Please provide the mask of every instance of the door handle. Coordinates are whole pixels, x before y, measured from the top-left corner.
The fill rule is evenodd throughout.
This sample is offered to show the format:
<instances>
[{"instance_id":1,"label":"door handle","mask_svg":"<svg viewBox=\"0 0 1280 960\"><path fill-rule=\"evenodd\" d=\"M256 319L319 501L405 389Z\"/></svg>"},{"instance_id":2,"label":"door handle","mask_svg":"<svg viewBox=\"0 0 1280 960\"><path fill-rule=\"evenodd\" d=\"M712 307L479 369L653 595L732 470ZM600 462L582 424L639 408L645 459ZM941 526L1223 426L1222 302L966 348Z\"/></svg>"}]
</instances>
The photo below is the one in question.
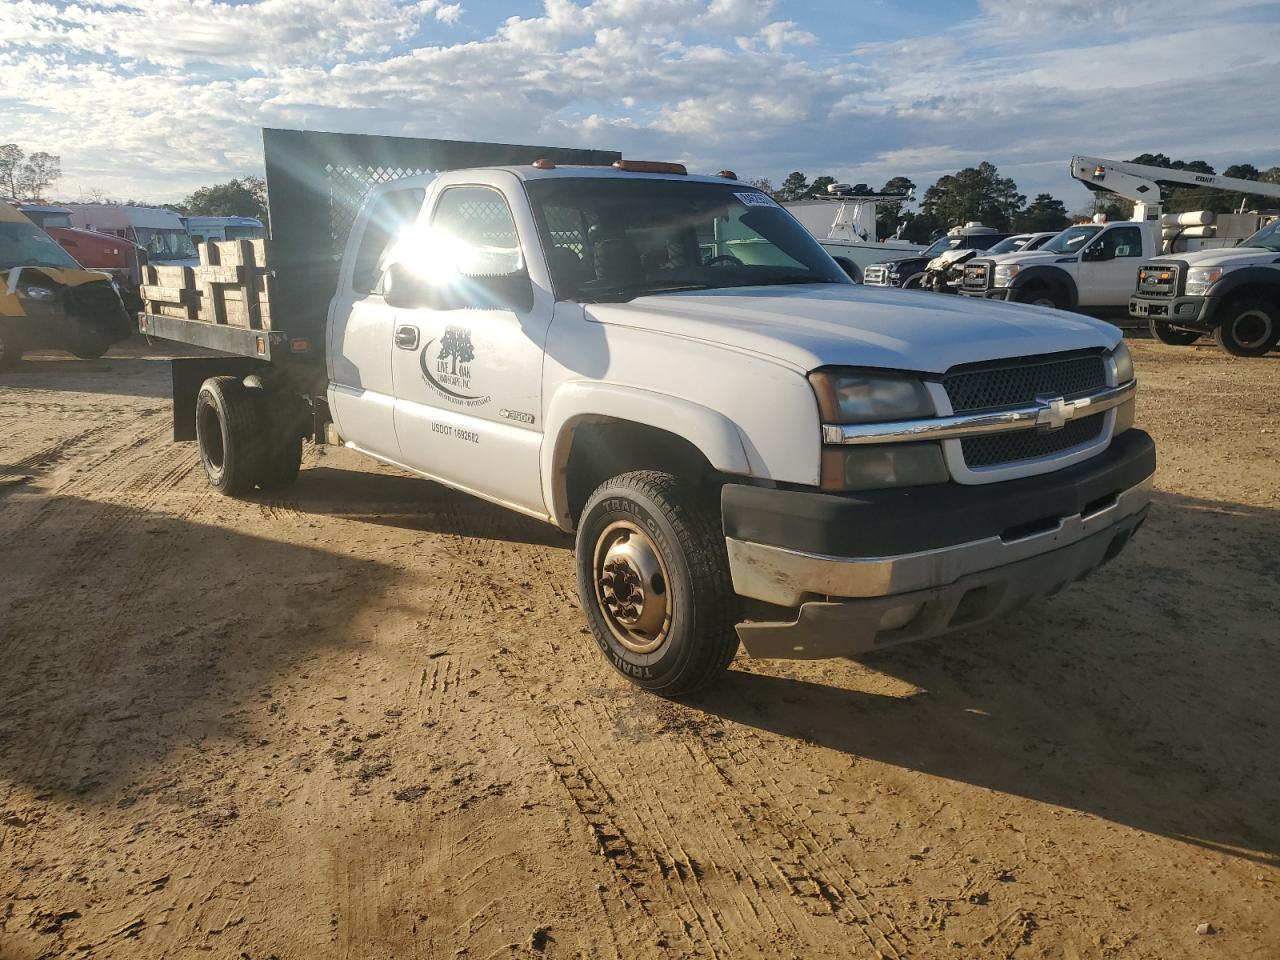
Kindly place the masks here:
<instances>
[{"instance_id":1,"label":"door handle","mask_svg":"<svg viewBox=\"0 0 1280 960\"><path fill-rule=\"evenodd\" d=\"M419 343L419 332L418 328L411 325L402 325L396 328L394 337L396 346L401 349L411 350L416 348Z\"/></svg>"}]
</instances>

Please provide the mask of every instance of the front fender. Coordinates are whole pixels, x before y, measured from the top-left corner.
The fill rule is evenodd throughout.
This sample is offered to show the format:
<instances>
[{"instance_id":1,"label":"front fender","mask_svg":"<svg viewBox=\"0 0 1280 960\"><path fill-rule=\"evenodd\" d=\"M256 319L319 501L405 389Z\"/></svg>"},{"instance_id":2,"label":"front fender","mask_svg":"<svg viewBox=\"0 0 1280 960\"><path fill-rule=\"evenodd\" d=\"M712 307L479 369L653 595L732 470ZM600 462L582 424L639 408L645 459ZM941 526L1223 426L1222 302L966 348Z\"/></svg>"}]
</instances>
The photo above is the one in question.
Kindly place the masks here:
<instances>
[{"instance_id":1,"label":"front fender","mask_svg":"<svg viewBox=\"0 0 1280 960\"><path fill-rule=\"evenodd\" d=\"M1242 288L1247 287L1258 287L1260 293L1264 292L1276 297L1280 303L1280 258L1276 260L1277 266L1250 266L1228 271L1205 294L1219 303Z\"/></svg>"},{"instance_id":2,"label":"front fender","mask_svg":"<svg viewBox=\"0 0 1280 960\"><path fill-rule=\"evenodd\" d=\"M544 499L557 523L565 529L571 529L565 472L575 429L581 424L604 420L627 421L667 431L692 443L719 473L749 475L752 469L738 427L721 413L687 400L639 388L610 383L576 381L560 386L548 404L544 424L544 441L541 452L541 477Z\"/></svg>"},{"instance_id":3,"label":"front fender","mask_svg":"<svg viewBox=\"0 0 1280 960\"><path fill-rule=\"evenodd\" d=\"M1009 289L1015 293L1022 288L1037 282L1043 282L1056 289L1060 290L1066 295L1067 301L1064 307L1073 308L1079 303L1078 290L1075 279L1066 271L1056 266L1044 264L1029 267L1019 272L1014 278Z\"/></svg>"}]
</instances>

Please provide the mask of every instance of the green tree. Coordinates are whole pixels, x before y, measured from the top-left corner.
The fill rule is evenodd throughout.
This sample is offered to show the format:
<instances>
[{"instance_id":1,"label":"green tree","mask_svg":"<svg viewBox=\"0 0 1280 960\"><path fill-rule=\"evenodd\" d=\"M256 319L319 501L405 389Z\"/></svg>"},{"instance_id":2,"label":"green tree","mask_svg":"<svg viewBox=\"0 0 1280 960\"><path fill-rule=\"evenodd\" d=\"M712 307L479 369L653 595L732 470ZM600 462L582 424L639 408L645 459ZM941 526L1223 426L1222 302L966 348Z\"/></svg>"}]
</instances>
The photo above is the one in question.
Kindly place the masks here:
<instances>
[{"instance_id":1,"label":"green tree","mask_svg":"<svg viewBox=\"0 0 1280 960\"><path fill-rule=\"evenodd\" d=\"M237 216L261 218L266 217L265 202L265 192L261 178L245 177L223 183L201 188L189 195L181 205L189 216Z\"/></svg>"},{"instance_id":2,"label":"green tree","mask_svg":"<svg viewBox=\"0 0 1280 960\"><path fill-rule=\"evenodd\" d=\"M0 145L0 190L11 197L17 198L18 192L17 179L25 154L18 144L14 143Z\"/></svg>"},{"instance_id":3,"label":"green tree","mask_svg":"<svg viewBox=\"0 0 1280 960\"><path fill-rule=\"evenodd\" d=\"M41 200L45 190L61 179L60 157L40 150L27 156L18 169L16 177L16 196L22 199L33 200Z\"/></svg>"},{"instance_id":4,"label":"green tree","mask_svg":"<svg viewBox=\"0 0 1280 960\"><path fill-rule=\"evenodd\" d=\"M878 204L877 215L877 229L878 239L884 239L895 235L900 224L904 222L903 202ZM917 186L908 177L898 176L889 179L884 185L880 192L888 194L911 194ZM906 231L904 226L904 237Z\"/></svg>"},{"instance_id":5,"label":"green tree","mask_svg":"<svg viewBox=\"0 0 1280 960\"><path fill-rule=\"evenodd\" d=\"M814 179L806 194L811 197L828 195L828 186L837 183L835 178L827 175L823 175Z\"/></svg>"},{"instance_id":6,"label":"green tree","mask_svg":"<svg viewBox=\"0 0 1280 960\"><path fill-rule=\"evenodd\" d=\"M799 171L794 171L785 178L777 192L776 199L783 201L792 201L804 198L809 189L809 185L806 175Z\"/></svg>"},{"instance_id":7,"label":"green tree","mask_svg":"<svg viewBox=\"0 0 1280 960\"><path fill-rule=\"evenodd\" d=\"M748 178L741 181L746 185L758 189L772 197L777 198L777 192L769 178Z\"/></svg>"},{"instance_id":8,"label":"green tree","mask_svg":"<svg viewBox=\"0 0 1280 960\"><path fill-rule=\"evenodd\" d=\"M1057 231L1064 229L1071 221L1063 202L1047 193L1040 193L1015 220L1015 229L1025 232L1034 232Z\"/></svg>"},{"instance_id":9,"label":"green tree","mask_svg":"<svg viewBox=\"0 0 1280 960\"><path fill-rule=\"evenodd\" d=\"M1025 196L1018 193L1016 183L1010 178L1000 176L996 167L985 160L976 167L967 168L941 178L926 191L921 205L922 213L944 224L955 225L977 220L1000 230L1007 230L1025 202Z\"/></svg>"}]
</instances>

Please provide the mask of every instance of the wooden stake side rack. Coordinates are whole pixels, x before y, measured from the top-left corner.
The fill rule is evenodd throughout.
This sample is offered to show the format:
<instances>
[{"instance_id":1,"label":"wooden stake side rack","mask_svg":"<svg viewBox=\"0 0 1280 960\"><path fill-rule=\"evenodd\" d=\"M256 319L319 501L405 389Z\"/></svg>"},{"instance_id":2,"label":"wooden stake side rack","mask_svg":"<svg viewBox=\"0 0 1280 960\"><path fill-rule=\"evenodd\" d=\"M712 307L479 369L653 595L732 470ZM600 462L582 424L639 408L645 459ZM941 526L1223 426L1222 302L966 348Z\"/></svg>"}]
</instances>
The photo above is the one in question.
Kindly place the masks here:
<instances>
[{"instance_id":1,"label":"wooden stake side rack","mask_svg":"<svg viewBox=\"0 0 1280 960\"><path fill-rule=\"evenodd\" d=\"M252 330L272 330L271 304L274 298L275 281L268 263L268 240L207 241L198 246L200 262L196 267L154 265L148 264L142 268L141 296L144 302L144 313L156 316Z\"/></svg>"}]
</instances>

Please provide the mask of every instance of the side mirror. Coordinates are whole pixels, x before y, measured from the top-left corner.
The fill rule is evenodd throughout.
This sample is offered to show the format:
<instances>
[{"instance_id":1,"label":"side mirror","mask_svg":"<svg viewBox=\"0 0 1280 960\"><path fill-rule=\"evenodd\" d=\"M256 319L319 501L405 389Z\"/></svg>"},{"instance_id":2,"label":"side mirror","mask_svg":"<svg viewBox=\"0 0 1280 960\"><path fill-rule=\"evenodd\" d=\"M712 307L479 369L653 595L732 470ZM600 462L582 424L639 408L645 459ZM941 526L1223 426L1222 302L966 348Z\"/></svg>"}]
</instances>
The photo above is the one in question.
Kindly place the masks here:
<instances>
[{"instance_id":1,"label":"side mirror","mask_svg":"<svg viewBox=\"0 0 1280 960\"><path fill-rule=\"evenodd\" d=\"M428 281L402 263L394 263L387 269L383 282L383 297L388 305L404 309L426 308L436 310L481 309L509 309L524 313L532 308L534 299L531 279L524 269L511 274L487 276L458 276L446 283L434 283Z\"/></svg>"},{"instance_id":2,"label":"side mirror","mask_svg":"<svg viewBox=\"0 0 1280 960\"><path fill-rule=\"evenodd\" d=\"M428 305L427 285L421 276L402 263L392 263L383 276L383 298L389 306L407 309L423 307Z\"/></svg>"},{"instance_id":3,"label":"side mirror","mask_svg":"<svg viewBox=\"0 0 1280 960\"><path fill-rule=\"evenodd\" d=\"M1093 262L1104 261L1114 259L1114 256L1111 250L1103 244L1096 244L1085 249L1081 256L1082 262Z\"/></svg>"},{"instance_id":4,"label":"side mirror","mask_svg":"<svg viewBox=\"0 0 1280 960\"><path fill-rule=\"evenodd\" d=\"M849 258L844 256L835 256L833 259L849 277L854 283L862 283L862 274L856 263Z\"/></svg>"}]
</instances>

